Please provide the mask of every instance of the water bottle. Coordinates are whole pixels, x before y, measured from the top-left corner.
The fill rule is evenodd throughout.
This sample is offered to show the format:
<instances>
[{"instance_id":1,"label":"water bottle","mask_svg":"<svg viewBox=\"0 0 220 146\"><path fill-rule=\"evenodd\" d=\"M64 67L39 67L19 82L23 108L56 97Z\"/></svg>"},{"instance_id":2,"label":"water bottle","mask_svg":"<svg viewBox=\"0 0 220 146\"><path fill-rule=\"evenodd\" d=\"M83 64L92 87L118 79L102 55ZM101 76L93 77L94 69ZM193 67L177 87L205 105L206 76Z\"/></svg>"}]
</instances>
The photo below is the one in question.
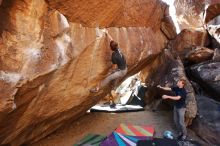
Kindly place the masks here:
<instances>
[{"instance_id":1,"label":"water bottle","mask_svg":"<svg viewBox=\"0 0 220 146\"><path fill-rule=\"evenodd\" d=\"M173 139L174 139L174 137L171 131L165 131L163 135L164 135L164 138Z\"/></svg>"}]
</instances>

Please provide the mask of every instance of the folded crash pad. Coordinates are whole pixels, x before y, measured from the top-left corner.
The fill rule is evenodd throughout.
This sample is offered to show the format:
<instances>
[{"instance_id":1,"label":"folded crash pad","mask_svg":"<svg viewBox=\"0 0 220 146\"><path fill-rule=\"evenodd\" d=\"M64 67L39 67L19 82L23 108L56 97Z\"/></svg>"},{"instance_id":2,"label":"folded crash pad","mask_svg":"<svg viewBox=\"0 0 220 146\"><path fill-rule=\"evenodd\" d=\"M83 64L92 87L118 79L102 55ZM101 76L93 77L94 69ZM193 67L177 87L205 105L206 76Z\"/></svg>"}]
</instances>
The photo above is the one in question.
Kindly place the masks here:
<instances>
[{"instance_id":1,"label":"folded crash pad","mask_svg":"<svg viewBox=\"0 0 220 146\"><path fill-rule=\"evenodd\" d=\"M129 105L115 104L117 105L113 108L111 108L109 104L105 105L107 104L100 104L93 106L90 110L90 112L111 112L115 113L120 112L130 112L143 111L144 109L144 108L138 105Z\"/></svg>"},{"instance_id":2,"label":"folded crash pad","mask_svg":"<svg viewBox=\"0 0 220 146\"><path fill-rule=\"evenodd\" d=\"M141 140L146 140L153 139L154 132L154 128L149 126L142 126L132 125L120 124L120 126L110 135L99 145L104 146L136 146L138 141Z\"/></svg>"},{"instance_id":3,"label":"folded crash pad","mask_svg":"<svg viewBox=\"0 0 220 146\"><path fill-rule=\"evenodd\" d=\"M100 146L136 146L137 142L140 140L145 140L149 137L143 136L131 136L125 135L115 132L114 132L106 138L103 142L101 142Z\"/></svg>"}]
</instances>

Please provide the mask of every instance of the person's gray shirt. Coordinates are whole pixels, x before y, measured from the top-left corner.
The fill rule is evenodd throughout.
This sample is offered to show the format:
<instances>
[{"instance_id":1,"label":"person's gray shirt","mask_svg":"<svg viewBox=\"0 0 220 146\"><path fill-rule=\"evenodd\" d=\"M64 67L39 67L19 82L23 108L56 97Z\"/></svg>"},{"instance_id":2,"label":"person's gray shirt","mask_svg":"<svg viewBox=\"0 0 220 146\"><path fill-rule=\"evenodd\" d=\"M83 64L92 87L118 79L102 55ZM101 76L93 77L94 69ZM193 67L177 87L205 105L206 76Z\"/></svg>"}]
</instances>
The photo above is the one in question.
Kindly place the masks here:
<instances>
[{"instance_id":1,"label":"person's gray shirt","mask_svg":"<svg viewBox=\"0 0 220 146\"><path fill-rule=\"evenodd\" d=\"M112 54L112 62L113 64L117 64L118 69L123 70L127 68L126 61L126 60L124 56L120 51L118 48L117 50L115 50Z\"/></svg>"}]
</instances>

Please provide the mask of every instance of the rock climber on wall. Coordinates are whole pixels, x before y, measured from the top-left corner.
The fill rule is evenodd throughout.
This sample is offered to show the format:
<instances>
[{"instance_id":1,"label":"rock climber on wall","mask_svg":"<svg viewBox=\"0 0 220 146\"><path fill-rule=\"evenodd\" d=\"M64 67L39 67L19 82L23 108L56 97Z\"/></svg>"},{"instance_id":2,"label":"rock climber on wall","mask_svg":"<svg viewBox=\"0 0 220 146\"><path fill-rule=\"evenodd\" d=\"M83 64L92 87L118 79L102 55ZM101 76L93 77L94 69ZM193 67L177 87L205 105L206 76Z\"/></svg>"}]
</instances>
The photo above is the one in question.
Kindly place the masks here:
<instances>
[{"instance_id":1,"label":"rock climber on wall","mask_svg":"<svg viewBox=\"0 0 220 146\"><path fill-rule=\"evenodd\" d=\"M126 60L124 56L120 50L119 47L118 43L114 41L110 35L109 34L107 30L103 31L105 32L108 39L110 39L110 47L112 51L111 62L112 60L112 67L111 67L109 75L94 88L90 89L90 92L95 93L99 92L101 88L102 89L105 85L106 86L109 82L114 81L115 83L116 79L117 79L122 77L126 75L127 71L127 67Z\"/></svg>"}]
</instances>

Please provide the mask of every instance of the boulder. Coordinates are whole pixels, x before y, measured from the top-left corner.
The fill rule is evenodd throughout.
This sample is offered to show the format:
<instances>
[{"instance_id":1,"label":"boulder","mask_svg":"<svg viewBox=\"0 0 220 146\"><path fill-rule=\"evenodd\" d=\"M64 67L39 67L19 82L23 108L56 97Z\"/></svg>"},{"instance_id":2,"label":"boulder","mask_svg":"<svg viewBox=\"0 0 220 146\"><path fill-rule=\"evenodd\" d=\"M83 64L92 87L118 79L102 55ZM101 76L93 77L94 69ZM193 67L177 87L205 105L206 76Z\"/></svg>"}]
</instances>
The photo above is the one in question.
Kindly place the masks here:
<instances>
[{"instance_id":1,"label":"boulder","mask_svg":"<svg viewBox=\"0 0 220 146\"><path fill-rule=\"evenodd\" d=\"M212 59L217 62L220 62L220 48L216 48L214 51L214 54Z\"/></svg>"},{"instance_id":2,"label":"boulder","mask_svg":"<svg viewBox=\"0 0 220 146\"><path fill-rule=\"evenodd\" d=\"M215 47L219 47L220 45L220 25L208 25L207 30L209 34L210 34L212 38L216 40L218 42L214 42L213 40L212 44L213 42L212 46Z\"/></svg>"},{"instance_id":3,"label":"boulder","mask_svg":"<svg viewBox=\"0 0 220 146\"><path fill-rule=\"evenodd\" d=\"M174 5L176 9L176 16L178 24L179 24L180 30L189 29L194 29L203 27L204 23L203 22L203 13L205 9L206 1L204 0L175 0L174 3Z\"/></svg>"},{"instance_id":4,"label":"boulder","mask_svg":"<svg viewBox=\"0 0 220 146\"><path fill-rule=\"evenodd\" d=\"M210 145L220 145L220 138L219 140L220 134L220 113L219 115L220 109L220 103L215 101L214 100L204 96L197 96L196 99L197 99L198 111L198 115L193 122L192 127L191 127L199 137L200 137L204 140Z\"/></svg>"},{"instance_id":5,"label":"boulder","mask_svg":"<svg viewBox=\"0 0 220 146\"><path fill-rule=\"evenodd\" d=\"M112 1L106 0L99 0L94 2L94 0L89 0L71 1L61 0L57 1L51 0L47 0L50 8L53 8L59 11L67 17L67 19L73 22L82 24L83 26L96 27L141 27L148 26L156 28L160 28L161 23L161 19L164 17L163 13L166 7L166 4L159 0L142 0L137 2L136 0L110 0Z\"/></svg>"},{"instance_id":6,"label":"boulder","mask_svg":"<svg viewBox=\"0 0 220 146\"><path fill-rule=\"evenodd\" d=\"M199 83L203 89L204 90L211 94L216 99L220 101L220 81L220 62L211 61L207 61L199 64L194 65L191 67L190 68L188 72L192 79Z\"/></svg>"},{"instance_id":7,"label":"boulder","mask_svg":"<svg viewBox=\"0 0 220 146\"><path fill-rule=\"evenodd\" d=\"M93 0L71 1L47 1L47 3L43 0L3 0L0 6L0 104L0 144L20 145L25 144L30 145L35 142L51 133L71 120L76 120L108 93L109 88L98 94L90 94L89 90L105 78L111 65L111 51L109 47L109 42L102 30L107 29L110 35L118 42L122 52L125 54L129 70L128 75L131 75L139 71L160 53L167 43L167 39L164 34L160 29L161 23L166 5L158 0L146 0L139 2L132 0L120 1L116 0L112 1L103 0L91 1Z\"/></svg>"},{"instance_id":8,"label":"boulder","mask_svg":"<svg viewBox=\"0 0 220 146\"><path fill-rule=\"evenodd\" d=\"M215 0L215 3L214 1L210 3L212 4L210 5L209 5L207 9L206 8L205 23L209 23L209 22L220 14L220 6L219 1Z\"/></svg>"},{"instance_id":9,"label":"boulder","mask_svg":"<svg viewBox=\"0 0 220 146\"><path fill-rule=\"evenodd\" d=\"M207 46L209 43L209 39L208 34L205 29L200 31L196 30L191 30L185 29L180 32L175 39L170 41L169 44L169 48L173 50L173 53L179 56L180 56L181 59L184 60L186 54L191 51L195 49L195 46Z\"/></svg>"},{"instance_id":10,"label":"boulder","mask_svg":"<svg viewBox=\"0 0 220 146\"><path fill-rule=\"evenodd\" d=\"M210 44L209 43L208 48L213 48L211 49L220 48L220 44L215 38L210 35L209 34Z\"/></svg>"},{"instance_id":11,"label":"boulder","mask_svg":"<svg viewBox=\"0 0 220 146\"><path fill-rule=\"evenodd\" d=\"M214 51L208 48L204 47L197 46L196 49L191 51L187 54L186 55L185 60L186 60L191 63L199 63L209 60L211 60L214 54Z\"/></svg>"},{"instance_id":12,"label":"boulder","mask_svg":"<svg viewBox=\"0 0 220 146\"><path fill-rule=\"evenodd\" d=\"M192 81L190 81L193 87L196 94L197 95L201 95L205 94L200 85L196 82L191 80Z\"/></svg>"},{"instance_id":13,"label":"boulder","mask_svg":"<svg viewBox=\"0 0 220 146\"><path fill-rule=\"evenodd\" d=\"M188 81L185 88L187 92L187 98L186 102L187 106L186 117L186 121L187 125L190 125L197 112L197 107L195 97L195 93L193 88L191 84L187 78L185 74L184 67L180 59L181 58L174 58L172 54L171 54L169 50L164 50L166 51L159 56L158 56L156 60L149 65L143 70L142 74L146 75L146 84L150 87L148 92L146 98L149 99L153 98L158 99L164 94L168 94L172 95L172 93L168 93L157 89L157 88L154 87L158 85L165 86L169 86L167 87L175 86L177 82L180 78L184 78ZM151 72L148 71L151 70Z\"/></svg>"},{"instance_id":14,"label":"boulder","mask_svg":"<svg viewBox=\"0 0 220 146\"><path fill-rule=\"evenodd\" d=\"M208 0L210 1L202 0L175 0L174 3L174 5L176 9L176 16L177 22L179 25L180 30L189 29L204 29L206 24L207 24L214 18L220 14L220 7L219 0Z\"/></svg>"}]
</instances>

